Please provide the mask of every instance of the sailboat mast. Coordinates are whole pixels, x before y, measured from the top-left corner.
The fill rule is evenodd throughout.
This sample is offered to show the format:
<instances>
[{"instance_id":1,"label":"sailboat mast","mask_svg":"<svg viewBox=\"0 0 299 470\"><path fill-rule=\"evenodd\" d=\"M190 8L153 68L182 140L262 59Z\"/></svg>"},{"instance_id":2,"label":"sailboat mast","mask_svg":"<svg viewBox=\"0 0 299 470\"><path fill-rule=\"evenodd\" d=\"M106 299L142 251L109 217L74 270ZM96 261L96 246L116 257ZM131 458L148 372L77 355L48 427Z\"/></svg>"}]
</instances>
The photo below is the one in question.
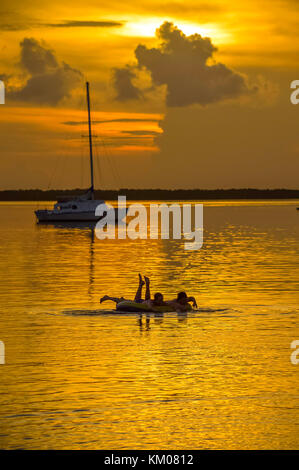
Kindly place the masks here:
<instances>
[{"instance_id":1,"label":"sailboat mast","mask_svg":"<svg viewBox=\"0 0 299 470\"><path fill-rule=\"evenodd\" d=\"M86 82L87 105L88 109L88 115L89 135L89 139L90 159L90 167L91 193L91 198L94 199L94 182L93 165L93 161L92 142L91 123L90 108L90 103L89 86L89 82Z\"/></svg>"}]
</instances>

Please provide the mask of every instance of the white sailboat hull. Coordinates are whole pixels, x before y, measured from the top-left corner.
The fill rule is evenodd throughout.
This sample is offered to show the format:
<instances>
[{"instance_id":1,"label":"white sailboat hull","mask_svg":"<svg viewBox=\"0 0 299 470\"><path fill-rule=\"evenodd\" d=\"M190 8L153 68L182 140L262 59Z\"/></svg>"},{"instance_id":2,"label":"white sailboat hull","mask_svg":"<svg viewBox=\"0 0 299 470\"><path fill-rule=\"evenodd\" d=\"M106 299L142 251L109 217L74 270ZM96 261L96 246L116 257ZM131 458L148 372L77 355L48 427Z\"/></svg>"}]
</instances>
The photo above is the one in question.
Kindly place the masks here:
<instances>
[{"instance_id":1,"label":"white sailboat hull","mask_svg":"<svg viewBox=\"0 0 299 470\"><path fill-rule=\"evenodd\" d=\"M55 211L49 210L37 210L35 212L38 222L61 222L78 221L95 222L103 218L105 214L102 216L96 216L94 211L92 212L82 212L72 213L74 212L66 213L60 213ZM116 208L115 213L115 222L119 222L118 212Z\"/></svg>"}]
</instances>

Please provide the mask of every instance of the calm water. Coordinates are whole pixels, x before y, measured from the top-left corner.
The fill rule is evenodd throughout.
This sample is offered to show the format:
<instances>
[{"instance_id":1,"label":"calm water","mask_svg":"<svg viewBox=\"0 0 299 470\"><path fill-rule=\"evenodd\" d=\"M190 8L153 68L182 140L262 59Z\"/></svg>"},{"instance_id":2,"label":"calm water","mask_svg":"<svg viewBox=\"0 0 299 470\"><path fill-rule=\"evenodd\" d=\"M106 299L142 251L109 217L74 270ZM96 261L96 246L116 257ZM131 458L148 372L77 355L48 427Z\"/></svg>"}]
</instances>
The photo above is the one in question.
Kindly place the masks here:
<instances>
[{"instance_id":1,"label":"calm water","mask_svg":"<svg viewBox=\"0 0 299 470\"><path fill-rule=\"evenodd\" d=\"M1 283L0 308L0 338L6 345L6 365L0 365L0 448L55 449L296 449L299 445L299 367L290 363L290 343L299 337L298 321L299 305L299 277L298 258L299 222L298 201L236 202L207 202L204 206L204 247L198 251L184 251L183 241L153 240L93 240L91 228L72 228L36 225L33 214L36 205L28 203L0 204L0 261ZM201 310L184 316L172 313L140 319L137 314L117 315L108 310L114 308L112 303L98 305L102 294L134 296L138 271L150 276L153 291L160 290L170 299L182 288L197 298Z\"/></svg>"}]
</instances>

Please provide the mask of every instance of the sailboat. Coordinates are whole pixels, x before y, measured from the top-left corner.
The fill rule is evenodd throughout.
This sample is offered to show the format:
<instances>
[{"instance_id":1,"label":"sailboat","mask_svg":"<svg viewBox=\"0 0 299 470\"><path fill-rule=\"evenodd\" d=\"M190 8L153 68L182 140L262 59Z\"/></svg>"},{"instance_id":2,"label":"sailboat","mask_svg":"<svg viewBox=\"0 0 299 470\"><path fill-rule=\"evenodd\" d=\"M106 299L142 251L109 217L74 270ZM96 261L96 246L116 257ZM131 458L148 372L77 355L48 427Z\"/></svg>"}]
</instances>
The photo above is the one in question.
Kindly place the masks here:
<instances>
[{"instance_id":1,"label":"sailboat","mask_svg":"<svg viewBox=\"0 0 299 470\"><path fill-rule=\"evenodd\" d=\"M96 216L95 213L96 207L101 204L105 204L105 200L96 200L94 197L94 182L93 159L92 134L91 129L90 97L89 88L89 82L86 82L86 92L88 116L89 136L90 173L90 182L91 186L85 194L71 198L64 198L57 201L51 210L44 209L35 211L38 222L51 222L88 221L97 221L106 215L105 211L103 216ZM115 221L118 222L118 210L115 208Z\"/></svg>"}]
</instances>

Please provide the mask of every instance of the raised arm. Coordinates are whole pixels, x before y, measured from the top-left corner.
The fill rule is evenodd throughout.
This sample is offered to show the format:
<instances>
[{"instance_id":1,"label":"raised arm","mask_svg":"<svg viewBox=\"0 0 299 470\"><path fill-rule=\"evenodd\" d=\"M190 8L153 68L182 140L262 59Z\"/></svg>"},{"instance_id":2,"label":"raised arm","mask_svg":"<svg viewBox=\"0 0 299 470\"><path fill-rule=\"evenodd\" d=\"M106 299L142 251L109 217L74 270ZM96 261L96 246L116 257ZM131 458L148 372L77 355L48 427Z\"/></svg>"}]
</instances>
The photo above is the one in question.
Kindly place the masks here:
<instances>
[{"instance_id":1,"label":"raised arm","mask_svg":"<svg viewBox=\"0 0 299 470\"><path fill-rule=\"evenodd\" d=\"M194 297L191 296L187 298L187 302L192 302L194 308L195 306L197 309L197 303Z\"/></svg>"}]
</instances>

